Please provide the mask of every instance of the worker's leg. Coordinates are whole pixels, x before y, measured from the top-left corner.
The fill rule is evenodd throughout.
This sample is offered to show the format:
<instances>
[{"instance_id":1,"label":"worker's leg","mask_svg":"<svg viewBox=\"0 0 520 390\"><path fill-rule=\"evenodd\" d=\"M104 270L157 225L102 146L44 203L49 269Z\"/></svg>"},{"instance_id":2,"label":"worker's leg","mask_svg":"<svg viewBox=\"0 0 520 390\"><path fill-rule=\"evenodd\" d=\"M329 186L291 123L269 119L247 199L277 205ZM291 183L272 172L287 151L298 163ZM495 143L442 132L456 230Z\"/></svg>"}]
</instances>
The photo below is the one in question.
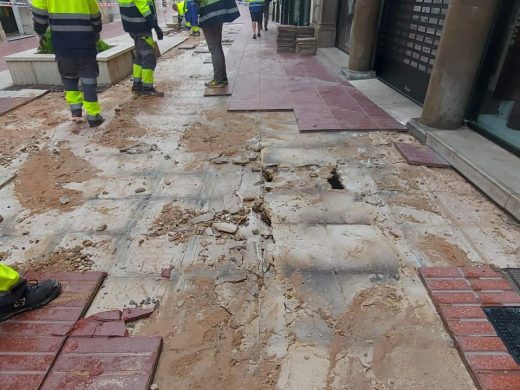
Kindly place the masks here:
<instances>
[{"instance_id":1,"label":"worker's leg","mask_svg":"<svg viewBox=\"0 0 520 390\"><path fill-rule=\"evenodd\" d=\"M48 303L58 296L61 290L59 281L53 280L47 280L35 283L28 283L13 269L0 263L0 322L4 321L16 314L41 307Z\"/></svg>"},{"instance_id":2,"label":"worker's leg","mask_svg":"<svg viewBox=\"0 0 520 390\"><path fill-rule=\"evenodd\" d=\"M161 97L165 95L155 90L154 85L154 73L156 66L157 60L154 48L153 36L141 36L136 45L136 49L140 54L142 58L142 90L141 94L147 96L154 96Z\"/></svg>"},{"instance_id":3,"label":"worker's leg","mask_svg":"<svg viewBox=\"0 0 520 390\"><path fill-rule=\"evenodd\" d=\"M263 17L264 25L264 30L267 31L268 29L269 13L269 2L267 2L264 6L264 11Z\"/></svg>"},{"instance_id":4,"label":"worker's leg","mask_svg":"<svg viewBox=\"0 0 520 390\"><path fill-rule=\"evenodd\" d=\"M259 12L258 29L259 33L262 29L263 23L263 10Z\"/></svg>"},{"instance_id":5,"label":"worker's leg","mask_svg":"<svg viewBox=\"0 0 520 390\"><path fill-rule=\"evenodd\" d=\"M58 65L58 69L64 85L66 101L70 108L73 118L79 118L82 116L83 98L83 93L79 91L79 83L78 64L77 59L70 57L57 57L56 60Z\"/></svg>"},{"instance_id":6,"label":"worker's leg","mask_svg":"<svg viewBox=\"0 0 520 390\"><path fill-rule=\"evenodd\" d=\"M84 57L78 60L79 64L79 74L84 93L84 106L87 113L87 119L91 127L98 127L103 121L101 114L101 108L98 101L97 90L97 78L99 75L99 68L97 63L96 56Z\"/></svg>"},{"instance_id":7,"label":"worker's leg","mask_svg":"<svg viewBox=\"0 0 520 390\"><path fill-rule=\"evenodd\" d=\"M198 8L196 2L192 2L188 4L188 14L190 15L191 29L192 34L196 35L200 35L200 30L198 20Z\"/></svg>"},{"instance_id":8,"label":"worker's leg","mask_svg":"<svg viewBox=\"0 0 520 390\"><path fill-rule=\"evenodd\" d=\"M132 92L135 93L140 93L142 89L142 57L141 52L137 50L138 44L141 39L142 38L136 35L132 34L130 35L134 39L135 55L133 66L133 74L132 81L133 79Z\"/></svg>"},{"instance_id":9,"label":"worker's leg","mask_svg":"<svg viewBox=\"0 0 520 390\"><path fill-rule=\"evenodd\" d=\"M186 6L186 11L184 16L185 18L185 26L187 29L191 29L191 15L189 11L187 4Z\"/></svg>"},{"instance_id":10,"label":"worker's leg","mask_svg":"<svg viewBox=\"0 0 520 390\"><path fill-rule=\"evenodd\" d=\"M214 72L214 80L218 82L227 81L227 75L225 57L224 52L222 46L222 37L223 23L217 23L203 27L204 35L206 39L208 45L208 49L211 53L212 61Z\"/></svg>"}]
</instances>

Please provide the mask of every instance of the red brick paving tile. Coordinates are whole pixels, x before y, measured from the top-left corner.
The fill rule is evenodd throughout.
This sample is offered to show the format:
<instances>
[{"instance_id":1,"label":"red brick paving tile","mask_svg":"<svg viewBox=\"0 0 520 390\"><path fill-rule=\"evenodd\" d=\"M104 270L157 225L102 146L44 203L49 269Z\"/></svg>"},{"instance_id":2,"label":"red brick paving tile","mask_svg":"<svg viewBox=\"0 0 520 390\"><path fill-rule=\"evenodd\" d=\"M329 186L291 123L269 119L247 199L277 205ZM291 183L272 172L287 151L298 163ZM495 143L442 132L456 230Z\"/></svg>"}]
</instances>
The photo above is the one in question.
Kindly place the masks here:
<instances>
[{"instance_id":1,"label":"red brick paving tile","mask_svg":"<svg viewBox=\"0 0 520 390\"><path fill-rule=\"evenodd\" d=\"M486 315L480 306L457 306L447 304L449 305L440 305L440 310L442 315L447 319L467 319L471 318L478 319L483 319L487 318Z\"/></svg>"},{"instance_id":2,"label":"red brick paving tile","mask_svg":"<svg viewBox=\"0 0 520 390\"><path fill-rule=\"evenodd\" d=\"M408 164L413 165L422 165L432 167L450 167L450 164L446 162L443 158L433 151L431 147L423 145L418 144L414 144L399 142L394 142L395 147Z\"/></svg>"},{"instance_id":3,"label":"red brick paving tile","mask_svg":"<svg viewBox=\"0 0 520 390\"><path fill-rule=\"evenodd\" d=\"M475 293L471 291L465 292L451 292L437 291L433 291L432 294L433 297L438 303L447 304L479 303L480 302L478 298Z\"/></svg>"},{"instance_id":4,"label":"red brick paving tile","mask_svg":"<svg viewBox=\"0 0 520 390\"><path fill-rule=\"evenodd\" d=\"M495 304L520 304L520 295L513 291L505 291L503 292L481 292L479 293L482 304L488 305Z\"/></svg>"},{"instance_id":5,"label":"red brick paving tile","mask_svg":"<svg viewBox=\"0 0 520 390\"><path fill-rule=\"evenodd\" d=\"M520 390L520 375L517 373L490 373L486 372L484 373L478 373L477 377L483 389L488 390Z\"/></svg>"},{"instance_id":6,"label":"red brick paving tile","mask_svg":"<svg viewBox=\"0 0 520 390\"><path fill-rule=\"evenodd\" d=\"M23 353L32 352L45 353L55 351L60 347L62 339L59 337L18 337L9 337L3 338L0 344L0 355L7 352L10 353L16 352Z\"/></svg>"},{"instance_id":7,"label":"red brick paving tile","mask_svg":"<svg viewBox=\"0 0 520 390\"><path fill-rule=\"evenodd\" d=\"M456 339L462 350L466 352L486 351L490 351L507 352L507 348L499 337L489 337L467 336L460 336L456 338Z\"/></svg>"},{"instance_id":8,"label":"red brick paving tile","mask_svg":"<svg viewBox=\"0 0 520 390\"><path fill-rule=\"evenodd\" d=\"M55 353L50 352L44 355L5 355L3 357L0 353L0 372L18 371L45 372L47 371L51 364L54 359Z\"/></svg>"},{"instance_id":9,"label":"red brick paving tile","mask_svg":"<svg viewBox=\"0 0 520 390\"><path fill-rule=\"evenodd\" d=\"M498 353L494 355L487 353L488 354L469 353L467 355L467 359L474 371L475 370L499 370L503 371L508 370L520 370L520 365L518 365L510 355L506 353Z\"/></svg>"},{"instance_id":10,"label":"red brick paving tile","mask_svg":"<svg viewBox=\"0 0 520 390\"><path fill-rule=\"evenodd\" d=\"M46 373L34 373L28 374L14 373L12 374L0 372L0 383L2 389L15 390L37 390L43 380Z\"/></svg>"},{"instance_id":11,"label":"red brick paving tile","mask_svg":"<svg viewBox=\"0 0 520 390\"><path fill-rule=\"evenodd\" d=\"M88 318L100 321L113 321L120 320L122 315L122 314L121 310L107 310L109 311L98 312L86 318Z\"/></svg>"},{"instance_id":12,"label":"red brick paving tile","mask_svg":"<svg viewBox=\"0 0 520 390\"><path fill-rule=\"evenodd\" d=\"M465 278L460 279L450 278L448 279L426 279L427 284L431 290L472 290Z\"/></svg>"},{"instance_id":13,"label":"red brick paving tile","mask_svg":"<svg viewBox=\"0 0 520 390\"><path fill-rule=\"evenodd\" d=\"M51 371L42 386L41 390L70 389L111 390L135 389L142 390L148 389L151 384L162 344L162 339L158 337L148 337L139 336L135 337L107 338L84 338L70 337L65 344Z\"/></svg>"},{"instance_id":14,"label":"red brick paving tile","mask_svg":"<svg viewBox=\"0 0 520 390\"><path fill-rule=\"evenodd\" d=\"M462 277L462 273L460 268L456 267L423 267L418 270L424 278L448 278L453 277L458 278Z\"/></svg>"},{"instance_id":15,"label":"red brick paving tile","mask_svg":"<svg viewBox=\"0 0 520 390\"><path fill-rule=\"evenodd\" d=\"M141 373L123 374L101 374L89 376L85 373L51 373L45 380L40 390L54 390L61 389L66 390L70 389L93 390L144 390L149 388L148 378Z\"/></svg>"},{"instance_id":16,"label":"red brick paving tile","mask_svg":"<svg viewBox=\"0 0 520 390\"><path fill-rule=\"evenodd\" d=\"M488 277L502 277L502 275L494 270L490 267L462 267L461 269L464 275L465 276L469 278Z\"/></svg>"},{"instance_id":17,"label":"red brick paving tile","mask_svg":"<svg viewBox=\"0 0 520 390\"><path fill-rule=\"evenodd\" d=\"M124 320L107 321L109 322L97 321L90 317L78 321L72 330L70 334L71 337L102 337L106 336L111 337L125 337L128 333Z\"/></svg>"},{"instance_id":18,"label":"red brick paving tile","mask_svg":"<svg viewBox=\"0 0 520 390\"><path fill-rule=\"evenodd\" d=\"M83 308L81 307L44 307L36 311L30 311L16 316L16 321L32 321L36 320L41 321L64 321L73 322L77 320L81 315Z\"/></svg>"},{"instance_id":19,"label":"red brick paving tile","mask_svg":"<svg viewBox=\"0 0 520 390\"><path fill-rule=\"evenodd\" d=\"M478 336L496 336L496 333L493 327L487 320L479 321L451 320L447 320L448 326L455 336L469 336L473 335Z\"/></svg>"},{"instance_id":20,"label":"red brick paving tile","mask_svg":"<svg viewBox=\"0 0 520 390\"><path fill-rule=\"evenodd\" d=\"M152 315L155 310L154 309L150 309L134 308L136 309L129 308L125 308L123 311L122 316L122 320L126 322L130 322L149 317Z\"/></svg>"},{"instance_id":21,"label":"red brick paving tile","mask_svg":"<svg viewBox=\"0 0 520 390\"><path fill-rule=\"evenodd\" d=\"M0 323L0 338L15 336L27 336L42 335L49 336L55 334L60 331L65 324L62 322L55 323L43 322L40 323L36 322L17 322L11 319L11 321Z\"/></svg>"},{"instance_id":22,"label":"red brick paving tile","mask_svg":"<svg viewBox=\"0 0 520 390\"><path fill-rule=\"evenodd\" d=\"M484 278L477 279L468 279L473 289L478 291L479 290L512 290L511 284L504 278L492 278L488 279Z\"/></svg>"}]
</instances>

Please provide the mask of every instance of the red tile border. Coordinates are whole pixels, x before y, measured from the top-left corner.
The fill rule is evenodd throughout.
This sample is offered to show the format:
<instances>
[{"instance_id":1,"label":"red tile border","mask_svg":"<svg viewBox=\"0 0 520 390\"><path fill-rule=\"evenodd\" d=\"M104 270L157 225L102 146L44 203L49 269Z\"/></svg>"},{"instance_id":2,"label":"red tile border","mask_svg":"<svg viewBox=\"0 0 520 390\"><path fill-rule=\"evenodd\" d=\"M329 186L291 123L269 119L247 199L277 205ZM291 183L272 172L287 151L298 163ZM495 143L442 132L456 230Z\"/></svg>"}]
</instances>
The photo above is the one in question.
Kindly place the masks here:
<instances>
[{"instance_id":1,"label":"red tile border","mask_svg":"<svg viewBox=\"0 0 520 390\"><path fill-rule=\"evenodd\" d=\"M520 295L513 289L508 280L499 272L490 267L426 267L419 269L419 273L447 330L455 341L456 346L477 387L483 390L520 390L520 367L511 356L484 313L483 306L512 305L517 306L520 302Z\"/></svg>"}]
</instances>

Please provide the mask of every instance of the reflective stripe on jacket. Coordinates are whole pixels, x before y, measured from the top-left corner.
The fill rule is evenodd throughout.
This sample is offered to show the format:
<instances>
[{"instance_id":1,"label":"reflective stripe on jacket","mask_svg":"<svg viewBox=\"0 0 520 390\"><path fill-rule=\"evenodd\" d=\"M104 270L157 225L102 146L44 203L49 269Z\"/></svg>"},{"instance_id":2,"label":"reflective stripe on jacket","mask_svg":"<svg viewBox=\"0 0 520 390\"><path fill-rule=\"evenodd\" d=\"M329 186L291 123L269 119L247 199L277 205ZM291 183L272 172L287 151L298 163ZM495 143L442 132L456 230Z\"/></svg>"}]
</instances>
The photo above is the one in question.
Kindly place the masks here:
<instances>
[{"instance_id":1,"label":"reflective stripe on jacket","mask_svg":"<svg viewBox=\"0 0 520 390\"><path fill-rule=\"evenodd\" d=\"M32 0L32 7L34 29L39 35L43 35L50 25L53 47L56 55L71 56L78 56L96 55L96 36L102 29L101 15L96 0Z\"/></svg>"},{"instance_id":2,"label":"reflective stripe on jacket","mask_svg":"<svg viewBox=\"0 0 520 390\"><path fill-rule=\"evenodd\" d=\"M157 19L155 6L153 0L119 0L120 12L124 31L131 33L150 33L153 28L157 27Z\"/></svg>"},{"instance_id":3,"label":"reflective stripe on jacket","mask_svg":"<svg viewBox=\"0 0 520 390\"><path fill-rule=\"evenodd\" d=\"M240 17L240 13L235 0L200 0L199 5L199 25L202 27L213 24L222 23L230 23Z\"/></svg>"}]
</instances>

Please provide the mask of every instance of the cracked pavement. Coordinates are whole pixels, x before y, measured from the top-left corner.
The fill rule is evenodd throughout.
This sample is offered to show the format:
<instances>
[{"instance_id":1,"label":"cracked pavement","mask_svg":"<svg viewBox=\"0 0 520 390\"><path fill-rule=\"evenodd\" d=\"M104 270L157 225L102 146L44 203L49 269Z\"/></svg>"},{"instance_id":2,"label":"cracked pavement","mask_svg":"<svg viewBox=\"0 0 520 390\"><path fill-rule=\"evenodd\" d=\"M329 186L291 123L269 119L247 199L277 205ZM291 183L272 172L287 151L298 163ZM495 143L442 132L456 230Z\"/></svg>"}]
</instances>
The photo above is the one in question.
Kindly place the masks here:
<instances>
[{"instance_id":1,"label":"cracked pavement","mask_svg":"<svg viewBox=\"0 0 520 390\"><path fill-rule=\"evenodd\" d=\"M0 118L6 159L0 161L0 178L17 177L0 190L0 259L21 269L57 270L65 264L73 270L96 269L109 274L88 313L123 307L157 307L154 316L135 325L132 334L164 336L164 345L155 381L160 389L419 389L474 389L474 385L416 273L417 266L489 264L509 268L520 265L520 225L453 170L408 166L393 147L392 141L416 142L409 135L389 132L300 134L293 112L227 113L228 97L203 98L203 81L210 77L211 65L202 63L204 55L174 48L160 59L156 78L166 97L162 100L144 100L131 97L129 79L100 95L108 121L96 131L62 120L68 113L60 95L50 94ZM160 276L163 269L172 269L169 279ZM66 205L58 199L69 196Z\"/></svg>"}]
</instances>

